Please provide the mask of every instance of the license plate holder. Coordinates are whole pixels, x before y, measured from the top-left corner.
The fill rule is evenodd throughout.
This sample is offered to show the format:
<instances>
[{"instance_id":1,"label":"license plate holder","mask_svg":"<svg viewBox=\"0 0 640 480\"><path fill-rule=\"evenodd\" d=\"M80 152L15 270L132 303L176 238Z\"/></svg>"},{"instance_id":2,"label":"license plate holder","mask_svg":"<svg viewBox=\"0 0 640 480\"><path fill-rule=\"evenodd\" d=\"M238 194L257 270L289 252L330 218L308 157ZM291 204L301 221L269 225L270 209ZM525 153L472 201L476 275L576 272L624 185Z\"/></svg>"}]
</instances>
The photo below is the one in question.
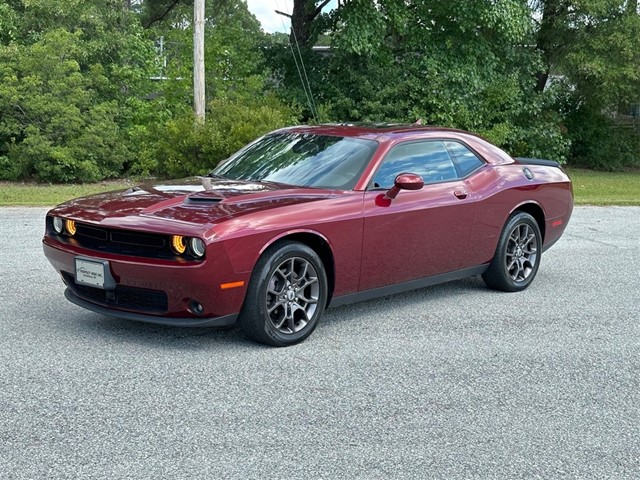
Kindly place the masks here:
<instances>
[{"instance_id":1,"label":"license plate holder","mask_svg":"<svg viewBox=\"0 0 640 480\"><path fill-rule=\"evenodd\" d=\"M108 288L109 280L111 278L108 261L98 261L75 257L75 282L78 284L103 289Z\"/></svg>"}]
</instances>

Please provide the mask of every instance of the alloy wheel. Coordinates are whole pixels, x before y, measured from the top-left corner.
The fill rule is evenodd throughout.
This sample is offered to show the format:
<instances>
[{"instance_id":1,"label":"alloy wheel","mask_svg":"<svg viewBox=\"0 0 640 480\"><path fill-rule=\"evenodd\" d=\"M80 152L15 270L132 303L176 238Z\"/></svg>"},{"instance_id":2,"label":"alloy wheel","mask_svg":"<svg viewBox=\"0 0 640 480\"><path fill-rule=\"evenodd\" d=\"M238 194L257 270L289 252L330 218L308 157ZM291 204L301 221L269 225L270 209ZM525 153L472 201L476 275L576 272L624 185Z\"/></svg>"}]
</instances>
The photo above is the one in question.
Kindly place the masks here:
<instances>
[{"instance_id":1,"label":"alloy wheel","mask_svg":"<svg viewBox=\"0 0 640 480\"><path fill-rule=\"evenodd\" d=\"M508 238L505 258L506 270L513 281L520 282L527 280L535 268L538 257L538 241L535 233L532 227L525 223L520 223L513 228Z\"/></svg>"},{"instance_id":2,"label":"alloy wheel","mask_svg":"<svg viewBox=\"0 0 640 480\"><path fill-rule=\"evenodd\" d=\"M292 334L300 331L308 324L317 310L320 292L320 286L316 269L308 260L300 257L291 257L282 262L273 272L267 286L266 300L267 314L270 321L275 329L284 334Z\"/></svg>"}]
</instances>

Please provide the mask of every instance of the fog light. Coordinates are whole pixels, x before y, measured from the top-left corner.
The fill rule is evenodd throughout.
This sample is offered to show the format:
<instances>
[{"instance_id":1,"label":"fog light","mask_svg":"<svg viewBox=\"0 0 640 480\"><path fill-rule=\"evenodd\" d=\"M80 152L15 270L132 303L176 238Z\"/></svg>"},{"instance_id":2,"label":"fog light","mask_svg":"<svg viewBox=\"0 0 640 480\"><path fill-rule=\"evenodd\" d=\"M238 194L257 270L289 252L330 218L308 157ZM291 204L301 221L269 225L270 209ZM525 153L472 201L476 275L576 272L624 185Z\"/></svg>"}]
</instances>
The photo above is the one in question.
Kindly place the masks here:
<instances>
[{"instance_id":1,"label":"fog light","mask_svg":"<svg viewBox=\"0 0 640 480\"><path fill-rule=\"evenodd\" d=\"M188 308L190 312L196 315L202 315L204 312L204 308L198 301L191 299L193 300L190 300Z\"/></svg>"},{"instance_id":2,"label":"fog light","mask_svg":"<svg viewBox=\"0 0 640 480\"><path fill-rule=\"evenodd\" d=\"M191 253L197 258L201 258L205 255L206 247L205 242L199 238L191 238L189 241L189 245Z\"/></svg>"},{"instance_id":3,"label":"fog light","mask_svg":"<svg viewBox=\"0 0 640 480\"><path fill-rule=\"evenodd\" d=\"M67 233L71 236L75 235L75 234L77 230L76 226L76 222L72 220L66 220L65 223L65 228Z\"/></svg>"},{"instance_id":4,"label":"fog light","mask_svg":"<svg viewBox=\"0 0 640 480\"><path fill-rule=\"evenodd\" d=\"M171 237L171 239L172 247L175 253L182 255L186 250L186 243L183 236L175 235Z\"/></svg>"},{"instance_id":5,"label":"fog light","mask_svg":"<svg viewBox=\"0 0 640 480\"><path fill-rule=\"evenodd\" d=\"M52 221L52 225L54 230L57 234L61 234L63 230L64 223L62 218L58 217L53 217Z\"/></svg>"}]
</instances>

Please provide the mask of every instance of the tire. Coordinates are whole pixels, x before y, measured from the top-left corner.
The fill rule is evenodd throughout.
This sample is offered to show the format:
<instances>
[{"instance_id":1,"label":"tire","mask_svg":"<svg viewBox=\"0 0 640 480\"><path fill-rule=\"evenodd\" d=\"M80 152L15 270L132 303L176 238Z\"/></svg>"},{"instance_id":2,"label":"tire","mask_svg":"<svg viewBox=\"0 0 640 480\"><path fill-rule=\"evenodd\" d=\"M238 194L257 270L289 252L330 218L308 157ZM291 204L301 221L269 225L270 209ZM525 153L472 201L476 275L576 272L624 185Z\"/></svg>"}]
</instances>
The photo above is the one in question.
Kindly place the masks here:
<instances>
[{"instance_id":1,"label":"tire","mask_svg":"<svg viewBox=\"0 0 640 480\"><path fill-rule=\"evenodd\" d=\"M508 219L500 236L496 250L489 267L482 276L486 284L491 288L502 291L511 292L521 291L525 289L531 284L537 273L540 263L542 251L542 238L539 226L532 216L524 212L515 212Z\"/></svg>"},{"instance_id":2,"label":"tire","mask_svg":"<svg viewBox=\"0 0 640 480\"><path fill-rule=\"evenodd\" d=\"M314 250L299 242L283 241L275 244L267 249L259 259L254 269L239 318L239 325L247 336L258 342L279 347L293 345L306 339L316 327L326 307L328 288L326 272L323 263Z\"/></svg>"}]
</instances>

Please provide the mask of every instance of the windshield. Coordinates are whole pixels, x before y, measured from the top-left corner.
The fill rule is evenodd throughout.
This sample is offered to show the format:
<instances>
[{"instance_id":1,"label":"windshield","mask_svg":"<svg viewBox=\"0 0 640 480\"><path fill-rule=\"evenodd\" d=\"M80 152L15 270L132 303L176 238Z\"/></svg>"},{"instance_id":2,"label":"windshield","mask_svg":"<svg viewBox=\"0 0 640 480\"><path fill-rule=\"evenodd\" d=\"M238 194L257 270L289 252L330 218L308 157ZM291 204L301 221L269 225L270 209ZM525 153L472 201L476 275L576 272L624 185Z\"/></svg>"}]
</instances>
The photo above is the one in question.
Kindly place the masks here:
<instances>
[{"instance_id":1,"label":"windshield","mask_svg":"<svg viewBox=\"0 0 640 480\"><path fill-rule=\"evenodd\" d=\"M376 141L353 138L300 133L276 133L263 137L239 151L212 171L211 174L235 180L256 181L267 181L307 187L338 189L350 189L354 187L360 175L372 157L378 145Z\"/></svg>"}]
</instances>

